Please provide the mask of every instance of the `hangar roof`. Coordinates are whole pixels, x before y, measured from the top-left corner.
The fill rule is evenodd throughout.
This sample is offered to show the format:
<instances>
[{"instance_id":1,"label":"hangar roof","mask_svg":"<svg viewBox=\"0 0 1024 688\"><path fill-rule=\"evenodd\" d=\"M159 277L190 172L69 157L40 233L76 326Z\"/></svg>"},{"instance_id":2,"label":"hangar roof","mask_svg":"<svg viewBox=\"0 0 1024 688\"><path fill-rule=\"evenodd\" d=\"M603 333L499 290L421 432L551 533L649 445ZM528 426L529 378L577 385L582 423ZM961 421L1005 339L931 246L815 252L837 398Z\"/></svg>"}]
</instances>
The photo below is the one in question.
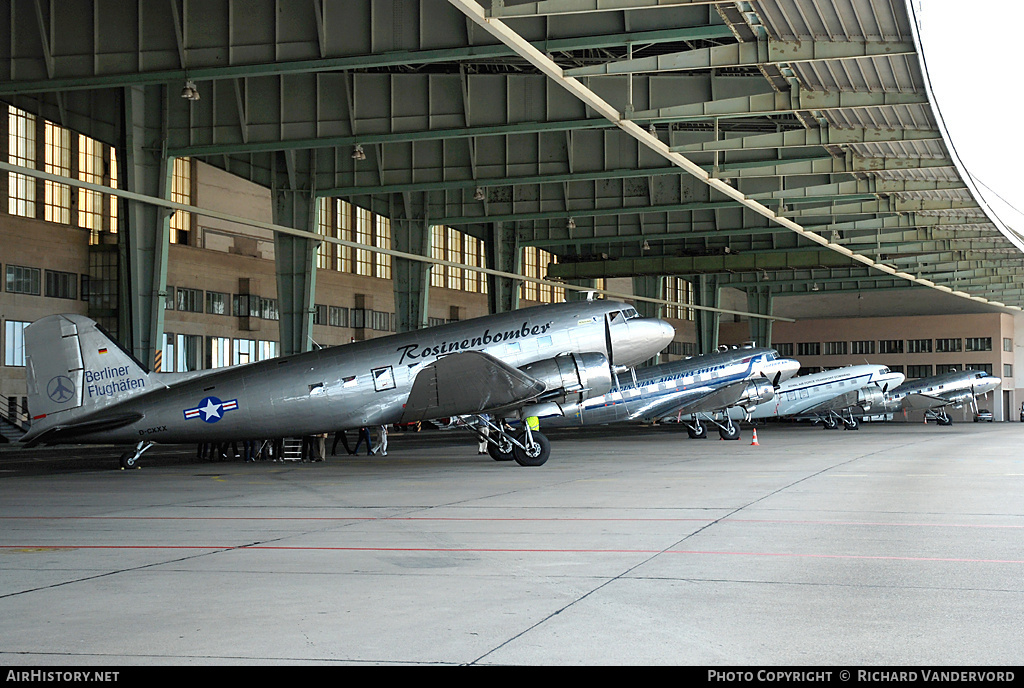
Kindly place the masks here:
<instances>
[{"instance_id":1,"label":"hangar roof","mask_svg":"<svg viewBox=\"0 0 1024 688\"><path fill-rule=\"evenodd\" d=\"M287 185L348 199L386 213L400 204L416 207L431 221L480 235L487 223L514 223L521 244L541 246L560 257L550 274L567 279L637 275L716 274L722 285L784 293L930 287L1013 308L1024 304L1022 239L985 215L970 179L958 169L933 108L917 47L911 7L902 0L604 0L364 2L259 0L192 3L8 0L9 11L0 14L11 38L0 46L0 99L113 144L121 137L124 102L130 90L161 95L164 145L172 156L192 156L260 183L277 185L279 170L287 170ZM195 82L200 100L178 97L188 80ZM352 158L358 144L367 158Z\"/></svg>"}]
</instances>

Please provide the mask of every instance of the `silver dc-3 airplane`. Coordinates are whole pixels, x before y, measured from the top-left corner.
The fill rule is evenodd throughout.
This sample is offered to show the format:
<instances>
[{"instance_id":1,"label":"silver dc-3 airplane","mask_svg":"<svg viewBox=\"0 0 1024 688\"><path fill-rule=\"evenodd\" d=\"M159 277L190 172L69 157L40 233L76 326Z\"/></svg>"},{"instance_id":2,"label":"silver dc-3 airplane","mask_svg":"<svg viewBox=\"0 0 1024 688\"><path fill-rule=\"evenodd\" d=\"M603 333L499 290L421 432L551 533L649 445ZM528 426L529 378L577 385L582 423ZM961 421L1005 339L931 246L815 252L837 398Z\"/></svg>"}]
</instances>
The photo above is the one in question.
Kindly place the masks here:
<instances>
[{"instance_id":1,"label":"silver dc-3 airplane","mask_svg":"<svg viewBox=\"0 0 1024 688\"><path fill-rule=\"evenodd\" d=\"M907 381L889 392L890 410L925 410L926 416L934 418L939 425L947 426L952 424L952 420L945 409L950 406L960 409L966 402L977 413L977 398L999 387L1002 378L994 377L982 371L966 370Z\"/></svg>"},{"instance_id":2,"label":"silver dc-3 airplane","mask_svg":"<svg viewBox=\"0 0 1024 688\"><path fill-rule=\"evenodd\" d=\"M490 441L523 465L542 465L550 454L550 442L528 422L514 434L501 419L536 417L536 409L549 402L574 403L611 390L614 369L624 370L656 355L671 342L675 330L665 321L640 317L632 306L611 300L583 300L520 310L232 367L184 373L151 373L84 315L56 315L43 318L26 327L25 340L31 430L21 439L26 445L68 443L134 443L136 448L121 456L122 467L131 467L153 443L196 443L246 439L305 436L359 427L472 415L491 425Z\"/></svg>"},{"instance_id":3,"label":"silver dc-3 airplane","mask_svg":"<svg viewBox=\"0 0 1024 688\"><path fill-rule=\"evenodd\" d=\"M797 372L800 366L797 360L780 358L777 351L769 348L746 346L739 348L722 347L717 351L674 362L636 369L617 376L610 392L562 408L563 415L544 420L548 426L587 425L634 421L654 421L677 418L682 414L689 414L693 420L686 424L691 437L704 437L708 433L701 420L716 425L722 439L735 440L740 436L739 429L726 414L720 424L713 414L732 408L751 409L774 398L774 388Z\"/></svg>"},{"instance_id":4,"label":"silver dc-3 airplane","mask_svg":"<svg viewBox=\"0 0 1024 688\"><path fill-rule=\"evenodd\" d=\"M822 422L825 429L833 429L841 424L847 429L858 429L859 423L853 411L858 407L865 415L886 410L887 393L902 383L905 378L903 374L890 371L886 366L865 364L852 366L791 378L779 384L773 401L758 406L749 413L749 418L756 419L779 417L807 418Z\"/></svg>"}]
</instances>

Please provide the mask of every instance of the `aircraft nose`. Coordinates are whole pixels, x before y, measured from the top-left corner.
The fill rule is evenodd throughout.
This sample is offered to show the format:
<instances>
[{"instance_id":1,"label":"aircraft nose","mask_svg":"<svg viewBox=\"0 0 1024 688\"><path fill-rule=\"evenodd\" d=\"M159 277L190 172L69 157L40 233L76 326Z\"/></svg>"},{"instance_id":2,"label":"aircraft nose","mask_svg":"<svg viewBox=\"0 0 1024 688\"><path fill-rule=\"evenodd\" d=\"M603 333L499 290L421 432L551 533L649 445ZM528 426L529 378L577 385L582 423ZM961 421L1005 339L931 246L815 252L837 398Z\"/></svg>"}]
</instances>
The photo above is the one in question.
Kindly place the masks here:
<instances>
[{"instance_id":1,"label":"aircraft nose","mask_svg":"<svg viewBox=\"0 0 1024 688\"><path fill-rule=\"evenodd\" d=\"M620 326L612 327L610 332L612 347L612 364L628 366L637 365L653 357L665 349L675 336L675 330L669 323L655 318L634 318L628 320L625 327Z\"/></svg>"},{"instance_id":2,"label":"aircraft nose","mask_svg":"<svg viewBox=\"0 0 1024 688\"><path fill-rule=\"evenodd\" d=\"M780 374L779 379L781 381L787 380L797 374L801 366L800 362L794 359L781 359L780 363L781 363L779 370Z\"/></svg>"}]
</instances>

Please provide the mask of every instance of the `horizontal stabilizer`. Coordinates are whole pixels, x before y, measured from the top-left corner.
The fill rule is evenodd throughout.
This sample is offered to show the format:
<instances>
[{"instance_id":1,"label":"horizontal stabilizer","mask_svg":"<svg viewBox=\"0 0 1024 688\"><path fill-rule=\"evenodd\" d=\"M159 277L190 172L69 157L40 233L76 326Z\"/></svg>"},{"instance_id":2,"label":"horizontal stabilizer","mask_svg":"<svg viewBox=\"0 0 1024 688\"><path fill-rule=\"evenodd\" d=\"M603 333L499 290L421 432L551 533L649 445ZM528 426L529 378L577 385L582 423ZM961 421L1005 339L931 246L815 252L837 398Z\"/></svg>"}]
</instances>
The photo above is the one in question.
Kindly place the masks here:
<instances>
[{"instance_id":1,"label":"horizontal stabilizer","mask_svg":"<svg viewBox=\"0 0 1024 688\"><path fill-rule=\"evenodd\" d=\"M56 425L34 433L30 430L21 440L27 447L64 441L78 436L100 431L119 428L137 421L143 418L144 414L140 412L128 412L115 415L108 415L90 420L84 420L62 425Z\"/></svg>"},{"instance_id":2,"label":"horizontal stabilizer","mask_svg":"<svg viewBox=\"0 0 1024 688\"><path fill-rule=\"evenodd\" d=\"M485 353L476 351L467 351L442 357L422 369L415 379L403 413L402 422L406 423L455 416L490 412L519 406L538 397L545 390L545 384Z\"/></svg>"}]
</instances>

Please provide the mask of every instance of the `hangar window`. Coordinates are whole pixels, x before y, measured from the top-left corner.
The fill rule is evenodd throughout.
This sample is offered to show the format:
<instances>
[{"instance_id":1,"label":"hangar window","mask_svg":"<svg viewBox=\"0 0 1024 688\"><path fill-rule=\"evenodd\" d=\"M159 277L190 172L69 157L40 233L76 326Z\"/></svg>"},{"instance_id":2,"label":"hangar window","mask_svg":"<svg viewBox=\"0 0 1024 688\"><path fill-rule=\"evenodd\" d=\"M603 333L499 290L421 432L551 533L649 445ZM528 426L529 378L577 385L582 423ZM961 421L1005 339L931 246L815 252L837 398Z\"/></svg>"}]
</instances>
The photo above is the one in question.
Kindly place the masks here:
<instances>
[{"instance_id":1,"label":"hangar window","mask_svg":"<svg viewBox=\"0 0 1024 688\"><path fill-rule=\"evenodd\" d=\"M678 319L691 321L695 319L695 310L685 306L694 303L694 293L692 283L677 277L668 276L664 278L664 294L665 300L670 302L665 308L664 314L666 318Z\"/></svg>"},{"instance_id":2,"label":"hangar window","mask_svg":"<svg viewBox=\"0 0 1024 688\"><path fill-rule=\"evenodd\" d=\"M207 314L228 315L228 294L219 292L206 291L206 310Z\"/></svg>"},{"instance_id":3,"label":"hangar window","mask_svg":"<svg viewBox=\"0 0 1024 688\"><path fill-rule=\"evenodd\" d=\"M1003 377L1013 377L1013 368L1012 364L1003 364Z\"/></svg>"},{"instance_id":4,"label":"hangar window","mask_svg":"<svg viewBox=\"0 0 1024 688\"><path fill-rule=\"evenodd\" d=\"M779 355L783 357L792 357L794 354L794 345L791 343L776 343L775 347Z\"/></svg>"},{"instance_id":5,"label":"hangar window","mask_svg":"<svg viewBox=\"0 0 1024 688\"><path fill-rule=\"evenodd\" d=\"M371 212L362 208L355 207L355 231L353 240L357 243L369 246L372 245L372 216ZM372 261L371 252L365 249L355 249L355 273L359 275L372 276Z\"/></svg>"},{"instance_id":6,"label":"hangar window","mask_svg":"<svg viewBox=\"0 0 1024 688\"><path fill-rule=\"evenodd\" d=\"M38 268L27 267L8 264L6 268L6 291L9 293L15 293L31 295L41 295L41 270Z\"/></svg>"},{"instance_id":7,"label":"hangar window","mask_svg":"<svg viewBox=\"0 0 1024 688\"><path fill-rule=\"evenodd\" d=\"M986 373L990 376L993 372L993 368L992 364L982 363L969 363L964 366L964 370L969 370L980 371Z\"/></svg>"},{"instance_id":8,"label":"hangar window","mask_svg":"<svg viewBox=\"0 0 1024 688\"><path fill-rule=\"evenodd\" d=\"M349 309L344 307L330 306L329 309L329 325L335 327L349 327Z\"/></svg>"},{"instance_id":9,"label":"hangar window","mask_svg":"<svg viewBox=\"0 0 1024 688\"><path fill-rule=\"evenodd\" d=\"M907 340L907 353L931 353L932 349L932 339L915 339L913 340Z\"/></svg>"},{"instance_id":10,"label":"hangar window","mask_svg":"<svg viewBox=\"0 0 1024 688\"><path fill-rule=\"evenodd\" d=\"M176 309L179 311L203 313L203 291L199 289L194 289L179 287L177 288Z\"/></svg>"},{"instance_id":11,"label":"hangar window","mask_svg":"<svg viewBox=\"0 0 1024 688\"><path fill-rule=\"evenodd\" d=\"M875 342L871 339L866 341L851 341L850 353L855 355L868 354L875 354Z\"/></svg>"},{"instance_id":12,"label":"hangar window","mask_svg":"<svg viewBox=\"0 0 1024 688\"><path fill-rule=\"evenodd\" d=\"M352 229L353 207L346 201L338 199L336 209L335 237L342 240L352 241ZM352 248L347 246L336 245L335 269L344 272L352 272Z\"/></svg>"},{"instance_id":13,"label":"hangar window","mask_svg":"<svg viewBox=\"0 0 1024 688\"><path fill-rule=\"evenodd\" d=\"M256 341L247 339L233 339L232 344L232 364L237 365L250 363L257 360Z\"/></svg>"},{"instance_id":14,"label":"hangar window","mask_svg":"<svg viewBox=\"0 0 1024 688\"><path fill-rule=\"evenodd\" d=\"M457 230L447 226L446 236L445 255L445 259L450 262L461 263L463 250L462 241L462 234ZM460 291L463 287L462 278L463 269L453 266L446 266L447 274L447 288Z\"/></svg>"},{"instance_id":15,"label":"hangar window","mask_svg":"<svg viewBox=\"0 0 1024 688\"><path fill-rule=\"evenodd\" d=\"M230 340L225 337L211 336L207 338L207 368L213 369L224 367L230 365Z\"/></svg>"},{"instance_id":16,"label":"hangar window","mask_svg":"<svg viewBox=\"0 0 1024 688\"><path fill-rule=\"evenodd\" d=\"M797 344L797 356L820 355L821 353L821 344L818 342L802 342Z\"/></svg>"},{"instance_id":17,"label":"hangar window","mask_svg":"<svg viewBox=\"0 0 1024 688\"><path fill-rule=\"evenodd\" d=\"M932 375L932 365L908 365L906 369L906 377L910 379L916 379L928 377Z\"/></svg>"},{"instance_id":18,"label":"hangar window","mask_svg":"<svg viewBox=\"0 0 1024 688\"><path fill-rule=\"evenodd\" d=\"M258 343L258 360L265 360L277 357L277 341L260 340Z\"/></svg>"},{"instance_id":19,"label":"hangar window","mask_svg":"<svg viewBox=\"0 0 1024 688\"><path fill-rule=\"evenodd\" d=\"M198 335L176 334L176 344L177 354L175 363L177 372L185 372L199 370L201 367L201 359L203 340L202 335Z\"/></svg>"},{"instance_id":20,"label":"hangar window","mask_svg":"<svg viewBox=\"0 0 1024 688\"><path fill-rule=\"evenodd\" d=\"M78 275L75 273L47 270L45 271L46 285L46 296L50 297L68 299L77 299L77 291Z\"/></svg>"},{"instance_id":21,"label":"hangar window","mask_svg":"<svg viewBox=\"0 0 1024 688\"><path fill-rule=\"evenodd\" d=\"M5 323L4 340L4 347L5 351L4 362L4 366L23 367L26 365L25 359L24 338L24 329L31 323L20 321L7 320Z\"/></svg>"},{"instance_id":22,"label":"hangar window","mask_svg":"<svg viewBox=\"0 0 1024 688\"><path fill-rule=\"evenodd\" d=\"M1010 338L1003 338L1003 352L1012 352L1013 348L1012 339Z\"/></svg>"},{"instance_id":23,"label":"hangar window","mask_svg":"<svg viewBox=\"0 0 1024 688\"><path fill-rule=\"evenodd\" d=\"M391 249L391 228L389 219L380 215L375 215L374 245L378 248ZM373 256L374 270L374 276L381 279L391 279L392 273L392 269L391 256L381 252L374 252Z\"/></svg>"},{"instance_id":24,"label":"hangar window","mask_svg":"<svg viewBox=\"0 0 1024 688\"><path fill-rule=\"evenodd\" d=\"M67 177L71 175L71 131L45 120L44 123L44 171L55 175ZM46 221L69 225L71 221L71 189L69 185L44 179L44 217Z\"/></svg>"},{"instance_id":25,"label":"hangar window","mask_svg":"<svg viewBox=\"0 0 1024 688\"><path fill-rule=\"evenodd\" d=\"M958 352L962 351L962 340L959 338L948 338L944 339L935 339L935 351L942 353Z\"/></svg>"},{"instance_id":26,"label":"hangar window","mask_svg":"<svg viewBox=\"0 0 1024 688\"><path fill-rule=\"evenodd\" d=\"M323 236L334 236L333 228L332 199L322 197L317 200L317 233ZM331 269L331 261L334 245L327 242L321 241L318 245L316 251L316 266L318 270Z\"/></svg>"},{"instance_id":27,"label":"hangar window","mask_svg":"<svg viewBox=\"0 0 1024 688\"><path fill-rule=\"evenodd\" d=\"M533 247L524 247L522 255L521 274L525 276L539 279L546 276L548 264L557 262L556 256L544 250ZM564 301L564 288L535 282L525 281L521 284L521 299L546 303Z\"/></svg>"},{"instance_id":28,"label":"hangar window","mask_svg":"<svg viewBox=\"0 0 1024 688\"><path fill-rule=\"evenodd\" d=\"M847 354L847 341L837 341L835 342L825 342L825 355L843 355Z\"/></svg>"},{"instance_id":29,"label":"hangar window","mask_svg":"<svg viewBox=\"0 0 1024 688\"><path fill-rule=\"evenodd\" d=\"M36 120L33 115L12 106L8 106L8 163L33 169L36 169ZM8 210L9 214L35 218L36 214L36 183L34 178L21 174L8 172Z\"/></svg>"},{"instance_id":30,"label":"hangar window","mask_svg":"<svg viewBox=\"0 0 1024 688\"><path fill-rule=\"evenodd\" d=\"M117 206L116 197L80 187L77 191L77 222L79 227L90 230L90 245L100 244L99 234L104 231L117 233ZM78 180L117 188L116 154L115 150L85 135L78 135ZM109 161L105 154L109 149Z\"/></svg>"},{"instance_id":31,"label":"hangar window","mask_svg":"<svg viewBox=\"0 0 1024 688\"><path fill-rule=\"evenodd\" d=\"M879 354L888 354L903 353L904 348L904 344L903 340L879 340Z\"/></svg>"},{"instance_id":32,"label":"hangar window","mask_svg":"<svg viewBox=\"0 0 1024 688\"><path fill-rule=\"evenodd\" d=\"M965 351L992 351L992 337L970 337L965 340L966 344Z\"/></svg>"},{"instance_id":33,"label":"hangar window","mask_svg":"<svg viewBox=\"0 0 1024 688\"><path fill-rule=\"evenodd\" d=\"M174 158L173 164L172 181L170 200L180 204L191 205L192 199L192 162L190 158ZM192 226L192 213L180 210L176 210L170 217L170 243L183 244L189 244L189 237Z\"/></svg>"}]
</instances>

